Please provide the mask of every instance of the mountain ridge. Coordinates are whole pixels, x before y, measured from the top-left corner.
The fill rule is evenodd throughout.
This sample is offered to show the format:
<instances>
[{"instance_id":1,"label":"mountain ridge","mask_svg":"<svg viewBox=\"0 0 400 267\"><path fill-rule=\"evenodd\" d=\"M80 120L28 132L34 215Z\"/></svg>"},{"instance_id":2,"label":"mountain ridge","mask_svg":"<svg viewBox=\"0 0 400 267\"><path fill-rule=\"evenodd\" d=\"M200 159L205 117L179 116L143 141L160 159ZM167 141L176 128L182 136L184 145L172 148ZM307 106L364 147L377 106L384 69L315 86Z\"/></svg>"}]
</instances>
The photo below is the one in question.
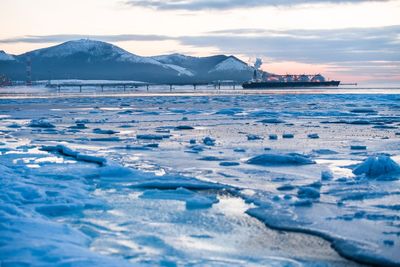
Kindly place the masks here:
<instances>
[{"instance_id":1,"label":"mountain ridge","mask_svg":"<svg viewBox=\"0 0 400 267\"><path fill-rule=\"evenodd\" d=\"M12 55L0 50L0 73L9 77L14 80L25 80L26 72L26 62L30 61L32 66L32 79L37 80L62 79L99 79L122 80L138 80L146 82L205 82L217 80L229 80L244 81L250 79L253 68L234 56L218 55L203 57L194 57L176 53L168 55L145 57L134 54L110 43L88 39L82 39L68 41L60 44L31 51L18 55ZM216 68L216 66L227 60L232 63L230 68Z\"/></svg>"}]
</instances>

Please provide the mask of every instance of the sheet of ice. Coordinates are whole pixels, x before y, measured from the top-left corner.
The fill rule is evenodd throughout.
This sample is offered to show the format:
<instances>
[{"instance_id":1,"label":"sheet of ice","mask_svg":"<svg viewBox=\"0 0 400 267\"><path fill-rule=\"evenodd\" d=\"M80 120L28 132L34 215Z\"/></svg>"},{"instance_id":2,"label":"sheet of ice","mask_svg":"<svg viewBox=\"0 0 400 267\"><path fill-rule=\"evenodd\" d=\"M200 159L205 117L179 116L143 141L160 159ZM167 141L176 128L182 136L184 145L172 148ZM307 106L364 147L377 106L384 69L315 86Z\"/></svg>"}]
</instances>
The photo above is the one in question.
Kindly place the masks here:
<instances>
[{"instance_id":1,"label":"sheet of ice","mask_svg":"<svg viewBox=\"0 0 400 267\"><path fill-rule=\"evenodd\" d=\"M327 241L323 247L309 235L318 235L328 240L341 255L358 261L380 264L399 264L399 176L394 172L389 179L378 179L352 173L366 158L384 153L398 164L400 139L396 129L400 126L399 95L317 95L285 95L184 96L108 97L94 97L34 99L0 99L1 163L10 167L13 179L1 179L1 214L14 214L17 221L24 217L38 218L69 230L75 249L43 256L48 246L58 247L71 243L68 235L56 234L57 243L43 235L33 237L28 230L17 236L13 228L4 235L12 241L2 255L5 260L31 261L51 266L56 262L80 261L108 265L122 265L128 261L135 264L146 263L152 265L187 265L196 261L200 265L247 266L298 264L343 265L352 264L336 256L324 257L330 248ZM146 198L138 197L146 192L161 195L181 190L190 190L198 197L197 206L205 209L187 209L186 200ZM262 224L242 213L248 209L251 215L273 227L308 233L299 239L289 233L271 239ZM104 166L76 160L82 154L108 159ZM28 128L29 121L44 118L57 128ZM137 135L152 133L162 136L157 148L148 146L155 140L137 139ZM37 149L44 145L54 146L64 144L63 152L49 153ZM237 217L229 217L223 198L238 198L230 209ZM269 140L268 134L280 135L291 132L296 138ZM109 137L92 132L96 128L120 132ZM260 157L260 164L246 164L247 160L265 154L274 156ZM41 242L40 252L36 255L28 244ZM279 118L283 123L259 123L262 119ZM220 201L210 206L210 201L202 197L214 196ZM350 150L352 145L365 145L368 150ZM246 140L249 133L262 137L256 141ZM177 130L180 125L195 126L190 131ZM350 112L359 108L372 109L377 112ZM214 140L213 145L202 143L207 136ZM291 242L301 244L288 252ZM15 254L9 253L13 245L20 251ZM318 133L318 139L307 138L312 133ZM219 159L224 161L202 160L198 158ZM81 122L85 127L73 128ZM6 127L14 123L22 127ZM310 161L316 164L296 164ZM292 237L281 243L284 236ZM240 204L244 198L249 204ZM257 207L257 214L250 211Z\"/></svg>"},{"instance_id":2,"label":"sheet of ice","mask_svg":"<svg viewBox=\"0 0 400 267\"><path fill-rule=\"evenodd\" d=\"M46 175L43 169L38 175L24 168L17 168L13 165L5 167L4 163L9 164L3 157L0 164L0 172L2 177L0 184L2 189L0 195L0 262L6 266L61 266L65 265L82 266L96 265L101 266L109 266L113 265L128 266L127 262L120 259L106 256L95 253L89 249L90 238L86 235L69 224L50 219L54 217L62 217L79 214L85 209L89 208L100 207L105 204L88 195L90 187L84 183L78 174L85 170L81 168L68 169L68 173L58 173L54 169Z\"/></svg>"}]
</instances>

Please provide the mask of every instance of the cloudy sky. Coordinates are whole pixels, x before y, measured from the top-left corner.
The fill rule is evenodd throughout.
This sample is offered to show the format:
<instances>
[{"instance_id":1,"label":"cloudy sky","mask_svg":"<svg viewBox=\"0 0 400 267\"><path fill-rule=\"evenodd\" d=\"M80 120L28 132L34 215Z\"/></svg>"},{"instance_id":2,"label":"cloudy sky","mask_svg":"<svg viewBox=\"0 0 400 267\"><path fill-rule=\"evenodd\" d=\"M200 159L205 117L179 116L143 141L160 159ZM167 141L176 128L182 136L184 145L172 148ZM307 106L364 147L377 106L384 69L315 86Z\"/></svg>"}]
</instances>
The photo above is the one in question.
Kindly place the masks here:
<instances>
[{"instance_id":1,"label":"cloudy sky","mask_svg":"<svg viewBox=\"0 0 400 267\"><path fill-rule=\"evenodd\" d=\"M222 53L236 55L246 62L253 62L257 56L263 58L263 69L271 72L282 73L312 73L321 72L332 78L349 82L374 81L400 81L400 0L340 0L336 1L320 0L177 0L0 0L0 49L13 54L17 54L73 39L88 38L111 42L133 53L144 56L173 53L177 52L197 56L202 56Z\"/></svg>"}]
</instances>

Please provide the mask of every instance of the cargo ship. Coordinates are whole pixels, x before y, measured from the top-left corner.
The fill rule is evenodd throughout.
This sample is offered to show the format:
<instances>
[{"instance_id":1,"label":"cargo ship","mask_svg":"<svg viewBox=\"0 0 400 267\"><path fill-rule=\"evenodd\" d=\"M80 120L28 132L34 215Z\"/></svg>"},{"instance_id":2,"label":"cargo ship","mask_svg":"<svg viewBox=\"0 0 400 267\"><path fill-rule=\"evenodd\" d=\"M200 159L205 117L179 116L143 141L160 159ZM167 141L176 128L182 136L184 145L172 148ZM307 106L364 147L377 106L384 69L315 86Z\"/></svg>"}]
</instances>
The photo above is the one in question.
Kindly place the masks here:
<instances>
[{"instance_id":1,"label":"cargo ship","mask_svg":"<svg viewBox=\"0 0 400 267\"><path fill-rule=\"evenodd\" d=\"M291 74L283 75L272 74L263 72L260 78L257 71L255 69L253 79L249 81L242 84L243 89L255 89L278 88L282 88L305 87L336 87L340 85L340 81L332 80L327 81L321 74L317 74L311 75L307 74L297 75L289 75Z\"/></svg>"}]
</instances>

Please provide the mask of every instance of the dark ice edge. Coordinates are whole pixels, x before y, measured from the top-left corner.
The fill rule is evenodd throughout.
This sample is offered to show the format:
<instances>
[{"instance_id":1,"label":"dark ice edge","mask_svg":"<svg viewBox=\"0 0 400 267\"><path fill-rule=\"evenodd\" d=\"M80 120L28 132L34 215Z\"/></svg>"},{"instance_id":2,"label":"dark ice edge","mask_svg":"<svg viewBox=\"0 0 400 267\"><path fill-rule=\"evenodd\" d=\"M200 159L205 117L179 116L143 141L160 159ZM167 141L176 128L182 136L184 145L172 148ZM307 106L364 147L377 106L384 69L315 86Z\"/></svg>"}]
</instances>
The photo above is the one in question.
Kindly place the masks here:
<instances>
[{"instance_id":1,"label":"dark ice edge","mask_svg":"<svg viewBox=\"0 0 400 267\"><path fill-rule=\"evenodd\" d=\"M390 267L395 266L400 266L400 262L393 261L389 259L373 255L370 250L365 249L360 246L358 246L356 241L346 240L344 238L336 237L325 232L312 229L303 228L301 225L294 226L288 225L281 224L275 224L271 221L266 220L263 215L264 210L259 207L256 208L248 209L245 213L254 218L255 218L263 223L268 227L274 230L278 230L290 232L294 232L307 234L319 237L329 242L330 242L332 248L341 256L345 258L361 264L365 264L375 266L386 266ZM363 243L357 243L360 245Z\"/></svg>"}]
</instances>

